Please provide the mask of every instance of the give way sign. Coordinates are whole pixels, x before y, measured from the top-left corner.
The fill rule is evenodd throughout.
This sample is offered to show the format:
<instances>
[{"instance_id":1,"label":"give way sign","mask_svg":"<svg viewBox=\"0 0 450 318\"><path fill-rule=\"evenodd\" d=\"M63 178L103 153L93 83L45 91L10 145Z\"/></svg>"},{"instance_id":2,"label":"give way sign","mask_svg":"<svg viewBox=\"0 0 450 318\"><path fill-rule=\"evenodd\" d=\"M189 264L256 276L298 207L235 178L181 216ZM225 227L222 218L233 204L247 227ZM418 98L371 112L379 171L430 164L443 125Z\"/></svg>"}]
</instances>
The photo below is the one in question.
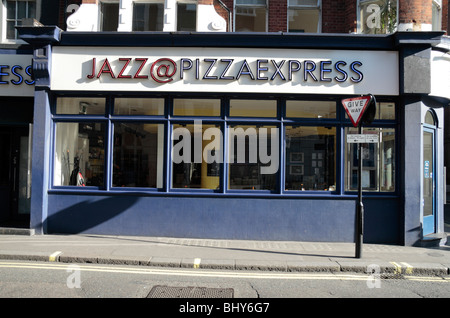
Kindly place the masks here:
<instances>
[{"instance_id":1,"label":"give way sign","mask_svg":"<svg viewBox=\"0 0 450 318\"><path fill-rule=\"evenodd\" d=\"M372 96L362 96L360 97L345 99L342 100L342 103L348 115L354 126L354 128L358 126L364 114L364 113L372 98Z\"/></svg>"}]
</instances>

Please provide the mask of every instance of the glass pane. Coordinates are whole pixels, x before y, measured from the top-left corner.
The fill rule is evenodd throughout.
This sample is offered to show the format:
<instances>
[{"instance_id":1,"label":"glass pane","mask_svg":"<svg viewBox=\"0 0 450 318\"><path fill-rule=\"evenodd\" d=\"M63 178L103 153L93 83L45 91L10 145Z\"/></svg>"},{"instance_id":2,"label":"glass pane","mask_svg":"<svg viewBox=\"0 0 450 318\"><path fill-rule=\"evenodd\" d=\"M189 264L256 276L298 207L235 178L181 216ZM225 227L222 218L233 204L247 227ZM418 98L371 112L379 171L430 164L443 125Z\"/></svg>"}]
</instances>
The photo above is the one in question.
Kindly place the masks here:
<instances>
[{"instance_id":1,"label":"glass pane","mask_svg":"<svg viewBox=\"0 0 450 318\"><path fill-rule=\"evenodd\" d=\"M390 192L395 191L395 129L391 128L363 128L363 134L370 134L375 135L382 140L378 143L371 143L363 144L362 155L363 159L362 184L363 190L370 191L385 191ZM346 170L345 182L346 186L346 190L356 191L358 183L358 168L359 164L358 157L358 144L354 143L346 143L346 152L345 156ZM346 129L346 134L357 134L359 129L351 127Z\"/></svg>"},{"instance_id":2,"label":"glass pane","mask_svg":"<svg viewBox=\"0 0 450 318\"><path fill-rule=\"evenodd\" d=\"M230 100L230 116L247 117L277 117L277 102L274 100Z\"/></svg>"},{"instance_id":3,"label":"glass pane","mask_svg":"<svg viewBox=\"0 0 450 318\"><path fill-rule=\"evenodd\" d=\"M395 120L395 103L387 103L383 102L381 103L377 103L377 111L375 117L376 119L389 120Z\"/></svg>"},{"instance_id":4,"label":"glass pane","mask_svg":"<svg viewBox=\"0 0 450 318\"><path fill-rule=\"evenodd\" d=\"M288 32L311 33L315 33L319 32L319 18L320 14L319 10L315 9L309 9L301 10L289 9L288 12L289 24L289 28Z\"/></svg>"},{"instance_id":5,"label":"glass pane","mask_svg":"<svg viewBox=\"0 0 450 318\"><path fill-rule=\"evenodd\" d=\"M58 114L67 114L90 115L105 115L105 105L106 101L105 98L77 97L60 97L57 99L56 112Z\"/></svg>"},{"instance_id":6,"label":"glass pane","mask_svg":"<svg viewBox=\"0 0 450 318\"><path fill-rule=\"evenodd\" d=\"M424 160L423 165L423 215L428 216L433 214L434 197L433 193L434 189L433 182L433 173L434 169L433 164L434 163L433 156L434 149L433 148L434 140L432 132L424 131L423 134L423 156Z\"/></svg>"},{"instance_id":7,"label":"glass pane","mask_svg":"<svg viewBox=\"0 0 450 318\"><path fill-rule=\"evenodd\" d=\"M119 13L119 3L108 3L102 2L101 5L102 28L102 31L117 31L118 27Z\"/></svg>"},{"instance_id":8,"label":"glass pane","mask_svg":"<svg viewBox=\"0 0 450 318\"><path fill-rule=\"evenodd\" d=\"M177 31L196 31L196 17L197 9L196 4L195 4L178 3L177 8L178 9L177 14Z\"/></svg>"},{"instance_id":9,"label":"glass pane","mask_svg":"<svg viewBox=\"0 0 450 318\"><path fill-rule=\"evenodd\" d=\"M173 111L174 115L179 116L220 116L220 100L216 99L174 99Z\"/></svg>"},{"instance_id":10,"label":"glass pane","mask_svg":"<svg viewBox=\"0 0 450 318\"><path fill-rule=\"evenodd\" d=\"M141 187L162 188L163 183L164 145L164 124L126 123L115 123L114 128L113 169L113 187Z\"/></svg>"},{"instance_id":11,"label":"glass pane","mask_svg":"<svg viewBox=\"0 0 450 318\"><path fill-rule=\"evenodd\" d=\"M17 19L22 19L27 17L27 2L25 1L17 1Z\"/></svg>"},{"instance_id":12,"label":"glass pane","mask_svg":"<svg viewBox=\"0 0 450 318\"><path fill-rule=\"evenodd\" d=\"M431 125L435 126L435 120L433 115L431 111L427 111L425 117L425 123Z\"/></svg>"},{"instance_id":13,"label":"glass pane","mask_svg":"<svg viewBox=\"0 0 450 318\"><path fill-rule=\"evenodd\" d=\"M220 186L221 164L223 162L222 137L220 126L216 125L191 125L173 125L172 140L173 140L172 157L173 166L172 167L172 188L178 188L218 189Z\"/></svg>"},{"instance_id":14,"label":"glass pane","mask_svg":"<svg viewBox=\"0 0 450 318\"><path fill-rule=\"evenodd\" d=\"M397 0L374 0L372 1L365 1L360 3L360 25L361 33L370 34L383 34L392 33L396 31L397 27Z\"/></svg>"},{"instance_id":15,"label":"glass pane","mask_svg":"<svg viewBox=\"0 0 450 318\"><path fill-rule=\"evenodd\" d=\"M286 117L309 118L336 118L336 103L333 101L286 101Z\"/></svg>"},{"instance_id":16,"label":"glass pane","mask_svg":"<svg viewBox=\"0 0 450 318\"><path fill-rule=\"evenodd\" d=\"M16 38L15 21L8 21L7 24L7 39L14 39Z\"/></svg>"},{"instance_id":17,"label":"glass pane","mask_svg":"<svg viewBox=\"0 0 450 318\"><path fill-rule=\"evenodd\" d=\"M266 5L266 0L236 0L235 4L238 5Z\"/></svg>"},{"instance_id":18,"label":"glass pane","mask_svg":"<svg viewBox=\"0 0 450 318\"><path fill-rule=\"evenodd\" d=\"M273 126L229 126L229 189L262 190L276 190L277 184L277 178L279 167L279 135L278 128Z\"/></svg>"},{"instance_id":19,"label":"glass pane","mask_svg":"<svg viewBox=\"0 0 450 318\"><path fill-rule=\"evenodd\" d=\"M56 137L54 167L54 185L57 186L103 186L104 164L104 151L105 123L56 123Z\"/></svg>"},{"instance_id":20,"label":"glass pane","mask_svg":"<svg viewBox=\"0 0 450 318\"><path fill-rule=\"evenodd\" d=\"M286 173L285 190L299 190L334 191L336 187L335 174L336 176L336 128L332 127L286 127Z\"/></svg>"},{"instance_id":21,"label":"glass pane","mask_svg":"<svg viewBox=\"0 0 450 318\"><path fill-rule=\"evenodd\" d=\"M16 19L16 1L8 1L6 2L7 10L7 19Z\"/></svg>"},{"instance_id":22,"label":"glass pane","mask_svg":"<svg viewBox=\"0 0 450 318\"><path fill-rule=\"evenodd\" d=\"M116 98L114 101L114 114L117 115L164 115L164 98Z\"/></svg>"},{"instance_id":23,"label":"glass pane","mask_svg":"<svg viewBox=\"0 0 450 318\"><path fill-rule=\"evenodd\" d=\"M377 103L376 108L376 112L374 118L374 119L387 120L395 120L396 118L396 114L395 116L396 111L396 107L395 103L391 102L380 102L382 103ZM349 118L346 112L345 114L345 118L347 119Z\"/></svg>"},{"instance_id":24,"label":"glass pane","mask_svg":"<svg viewBox=\"0 0 450 318\"><path fill-rule=\"evenodd\" d=\"M318 4L318 0L289 0L289 5L292 6L303 6L312 7L316 7L320 4Z\"/></svg>"},{"instance_id":25,"label":"glass pane","mask_svg":"<svg viewBox=\"0 0 450 318\"><path fill-rule=\"evenodd\" d=\"M267 26L266 19L266 13L267 11L265 7L236 7L235 14L235 32L266 32L266 24Z\"/></svg>"},{"instance_id":26,"label":"glass pane","mask_svg":"<svg viewBox=\"0 0 450 318\"><path fill-rule=\"evenodd\" d=\"M35 2L31 1L29 1L28 4L28 16L26 17L31 18L35 18L36 16L36 7Z\"/></svg>"},{"instance_id":27,"label":"glass pane","mask_svg":"<svg viewBox=\"0 0 450 318\"><path fill-rule=\"evenodd\" d=\"M133 22L132 31L162 31L163 29L164 6L163 3L135 3L133 9Z\"/></svg>"}]
</instances>

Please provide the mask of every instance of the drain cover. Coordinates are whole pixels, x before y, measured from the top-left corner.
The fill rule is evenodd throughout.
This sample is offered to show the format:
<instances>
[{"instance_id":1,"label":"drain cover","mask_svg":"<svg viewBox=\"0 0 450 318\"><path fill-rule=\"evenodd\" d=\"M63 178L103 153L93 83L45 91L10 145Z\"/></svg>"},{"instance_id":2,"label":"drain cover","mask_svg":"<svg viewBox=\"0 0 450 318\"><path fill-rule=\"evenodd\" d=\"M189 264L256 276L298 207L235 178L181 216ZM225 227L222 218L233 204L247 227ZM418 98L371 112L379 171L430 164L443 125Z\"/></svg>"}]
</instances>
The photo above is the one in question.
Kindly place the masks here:
<instances>
[{"instance_id":1,"label":"drain cover","mask_svg":"<svg viewBox=\"0 0 450 318\"><path fill-rule=\"evenodd\" d=\"M154 286L146 298L233 298L234 290L230 288L216 288L194 287L182 287L160 286Z\"/></svg>"}]
</instances>

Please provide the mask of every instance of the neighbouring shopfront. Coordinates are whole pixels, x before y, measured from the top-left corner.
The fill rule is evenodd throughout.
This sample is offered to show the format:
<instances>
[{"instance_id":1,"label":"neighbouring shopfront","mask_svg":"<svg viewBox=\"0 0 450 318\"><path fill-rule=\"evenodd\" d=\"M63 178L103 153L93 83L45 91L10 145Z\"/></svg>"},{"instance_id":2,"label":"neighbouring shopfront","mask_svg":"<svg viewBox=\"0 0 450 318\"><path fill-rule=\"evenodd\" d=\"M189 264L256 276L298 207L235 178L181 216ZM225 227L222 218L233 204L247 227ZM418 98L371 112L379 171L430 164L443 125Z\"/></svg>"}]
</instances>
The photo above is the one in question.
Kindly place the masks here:
<instances>
[{"instance_id":1,"label":"neighbouring shopfront","mask_svg":"<svg viewBox=\"0 0 450 318\"><path fill-rule=\"evenodd\" d=\"M0 124L0 199L2 203L0 210L0 226L16 226L25 227L29 225L30 219L31 175L31 137L33 117L34 98L34 81L32 77L32 51L30 47L28 50L20 49L4 49L0 51L0 105L1 109Z\"/></svg>"},{"instance_id":2,"label":"neighbouring shopfront","mask_svg":"<svg viewBox=\"0 0 450 318\"><path fill-rule=\"evenodd\" d=\"M442 107L448 105L448 96L436 96L422 81L432 81L431 52L444 64L448 62L435 49L441 42L441 33L398 33L386 36L327 35L134 33L130 34L88 33L66 33L54 28L22 28L23 38L35 47L34 60L36 86L33 149L33 171L31 225L38 233L80 233L237 239L290 240L353 242L355 234L355 211L358 163L356 144L347 143L346 135L357 133L341 104L342 99L371 93L377 98L377 110L374 121L363 128L363 133L377 136L378 142L364 145L362 182L364 191L366 242L414 245L430 233L439 233L443 225L443 160ZM415 64L414 60L425 57L429 64ZM427 221L433 228L423 226Z\"/></svg>"}]
</instances>

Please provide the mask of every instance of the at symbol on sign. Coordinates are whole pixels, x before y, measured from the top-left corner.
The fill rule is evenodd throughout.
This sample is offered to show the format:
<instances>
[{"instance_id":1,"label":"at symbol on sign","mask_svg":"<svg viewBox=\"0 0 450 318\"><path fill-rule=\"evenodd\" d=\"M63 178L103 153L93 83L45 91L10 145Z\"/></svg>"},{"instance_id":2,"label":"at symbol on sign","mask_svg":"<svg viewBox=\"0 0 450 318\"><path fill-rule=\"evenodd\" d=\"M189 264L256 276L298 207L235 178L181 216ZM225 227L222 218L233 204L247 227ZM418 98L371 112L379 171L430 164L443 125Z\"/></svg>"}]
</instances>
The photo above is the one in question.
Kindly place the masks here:
<instances>
[{"instance_id":1,"label":"at symbol on sign","mask_svg":"<svg viewBox=\"0 0 450 318\"><path fill-rule=\"evenodd\" d=\"M161 83L167 83L172 81L173 77L177 70L176 63L172 60L168 58L161 58L156 61L152 64L150 72L151 76L156 82ZM154 67L159 63L161 64L157 67L156 72L156 77L154 71ZM162 80L161 78L166 78L166 80ZM165 63L161 63L162 62L167 62ZM172 66L172 70L171 72L171 68Z\"/></svg>"}]
</instances>

